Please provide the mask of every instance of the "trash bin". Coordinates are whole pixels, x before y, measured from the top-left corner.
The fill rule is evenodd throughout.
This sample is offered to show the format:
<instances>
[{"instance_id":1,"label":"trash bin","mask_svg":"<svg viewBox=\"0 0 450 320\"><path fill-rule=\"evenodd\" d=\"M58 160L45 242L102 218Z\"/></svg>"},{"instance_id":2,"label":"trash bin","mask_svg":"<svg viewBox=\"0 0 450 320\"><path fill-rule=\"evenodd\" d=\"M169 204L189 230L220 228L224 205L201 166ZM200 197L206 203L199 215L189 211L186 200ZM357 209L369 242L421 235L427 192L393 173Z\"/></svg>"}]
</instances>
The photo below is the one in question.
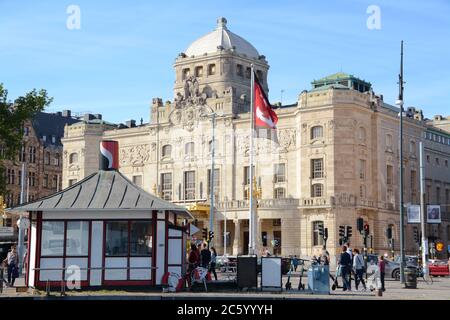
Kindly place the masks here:
<instances>
[{"instance_id":1,"label":"trash bin","mask_svg":"<svg viewBox=\"0 0 450 320\"><path fill-rule=\"evenodd\" d=\"M405 278L405 288L411 288L416 289L417 287L417 272L415 268L412 268L408 267L407 269L406 267L404 272Z\"/></svg>"},{"instance_id":2,"label":"trash bin","mask_svg":"<svg viewBox=\"0 0 450 320\"><path fill-rule=\"evenodd\" d=\"M312 265L308 270L308 286L309 290L311 290L313 294L330 294L329 273L329 266L319 265Z\"/></svg>"}]
</instances>

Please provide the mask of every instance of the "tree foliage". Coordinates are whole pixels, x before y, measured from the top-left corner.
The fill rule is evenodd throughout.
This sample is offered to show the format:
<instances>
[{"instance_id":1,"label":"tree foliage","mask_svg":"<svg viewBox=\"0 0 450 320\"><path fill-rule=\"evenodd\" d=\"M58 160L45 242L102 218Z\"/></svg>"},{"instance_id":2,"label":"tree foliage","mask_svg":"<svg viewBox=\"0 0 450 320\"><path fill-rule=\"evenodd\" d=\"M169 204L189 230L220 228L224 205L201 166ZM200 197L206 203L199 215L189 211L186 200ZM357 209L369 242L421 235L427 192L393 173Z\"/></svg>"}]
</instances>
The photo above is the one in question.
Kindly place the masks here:
<instances>
[{"instance_id":1,"label":"tree foliage","mask_svg":"<svg viewBox=\"0 0 450 320\"><path fill-rule=\"evenodd\" d=\"M24 122L34 117L37 113L41 111L52 102L52 98L48 97L46 90L38 90L34 89L23 96L20 96L12 102L8 100L8 92L0 82L0 170L0 195L6 195L6 181L4 160L10 160L14 161L22 143Z\"/></svg>"}]
</instances>

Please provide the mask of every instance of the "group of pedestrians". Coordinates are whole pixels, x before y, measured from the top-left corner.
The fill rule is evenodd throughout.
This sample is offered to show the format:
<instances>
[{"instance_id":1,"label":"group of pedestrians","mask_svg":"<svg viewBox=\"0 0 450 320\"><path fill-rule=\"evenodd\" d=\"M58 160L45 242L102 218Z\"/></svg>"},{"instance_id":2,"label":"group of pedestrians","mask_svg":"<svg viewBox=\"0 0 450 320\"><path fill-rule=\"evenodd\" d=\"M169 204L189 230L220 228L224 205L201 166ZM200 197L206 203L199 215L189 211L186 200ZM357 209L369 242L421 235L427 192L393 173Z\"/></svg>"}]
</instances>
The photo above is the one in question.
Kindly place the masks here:
<instances>
[{"instance_id":1,"label":"group of pedestrians","mask_svg":"<svg viewBox=\"0 0 450 320\"><path fill-rule=\"evenodd\" d=\"M352 291L352 273L354 276L355 287L358 292L359 285L362 284L362 288L361 291L366 291L367 289L366 283L364 279L364 276L367 271L365 262L363 256L358 249L351 249L349 243L346 245L342 246L342 251L339 258L338 263L338 275L342 276L343 287L343 291ZM384 280L385 272L385 264L384 257L380 255L380 259L378 263L379 273L380 278L381 282L381 290L385 292L385 284Z\"/></svg>"},{"instance_id":2,"label":"group of pedestrians","mask_svg":"<svg viewBox=\"0 0 450 320\"><path fill-rule=\"evenodd\" d=\"M217 255L216 248L212 247L208 249L208 245L206 243L197 245L193 243L191 245L191 250L188 257L188 265L187 276L188 285L191 285L190 281L190 277L192 273L197 267L201 267L207 269L209 273L211 273L217 281L216 265L217 261Z\"/></svg>"}]
</instances>

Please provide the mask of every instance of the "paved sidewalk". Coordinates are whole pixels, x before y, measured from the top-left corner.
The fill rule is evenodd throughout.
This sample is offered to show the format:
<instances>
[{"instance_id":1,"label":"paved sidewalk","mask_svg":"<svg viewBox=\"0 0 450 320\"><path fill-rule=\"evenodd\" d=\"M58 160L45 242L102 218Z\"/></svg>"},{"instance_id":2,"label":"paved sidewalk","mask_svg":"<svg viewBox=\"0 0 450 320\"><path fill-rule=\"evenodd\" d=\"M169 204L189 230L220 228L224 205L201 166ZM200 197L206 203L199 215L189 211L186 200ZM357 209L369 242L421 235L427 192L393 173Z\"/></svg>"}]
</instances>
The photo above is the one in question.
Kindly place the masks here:
<instances>
[{"instance_id":1,"label":"paved sidewalk","mask_svg":"<svg viewBox=\"0 0 450 320\"><path fill-rule=\"evenodd\" d=\"M236 299L236 297L243 299L262 299L285 300L297 299L304 300L329 299L337 300L346 299L356 300L360 299L365 300L450 300L450 278L434 278L434 283L429 285L419 279L417 289L406 289L401 285L399 281L386 281L386 289L382 297L378 297L375 292L362 292L356 291L348 292L344 292L340 289L332 291L330 295L315 295L299 291L284 291L281 293L259 292L199 292L163 293L159 291L109 290L74 292L66 291L67 297L61 297L59 292L52 292L50 299L85 299L106 300L139 299L158 300L211 299ZM0 301L2 298L13 299L48 299L43 291L33 295L30 290L26 293L17 293L14 288L7 288L0 296ZM303 283L307 282L305 277ZM22 279L19 279L18 286Z\"/></svg>"}]
</instances>

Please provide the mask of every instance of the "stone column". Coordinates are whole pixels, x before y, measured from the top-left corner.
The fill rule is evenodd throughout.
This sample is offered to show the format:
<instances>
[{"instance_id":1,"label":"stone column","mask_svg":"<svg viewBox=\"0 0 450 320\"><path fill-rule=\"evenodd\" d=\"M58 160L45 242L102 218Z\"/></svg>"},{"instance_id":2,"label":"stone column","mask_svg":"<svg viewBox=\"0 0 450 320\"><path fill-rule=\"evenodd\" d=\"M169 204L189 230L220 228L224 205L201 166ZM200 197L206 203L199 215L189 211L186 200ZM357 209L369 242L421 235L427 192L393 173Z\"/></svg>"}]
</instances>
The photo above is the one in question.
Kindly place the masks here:
<instances>
[{"instance_id":1,"label":"stone column","mask_svg":"<svg viewBox=\"0 0 450 320\"><path fill-rule=\"evenodd\" d=\"M234 231L233 252L233 255L237 256L239 254L240 244L240 234L241 232L240 223L239 219L235 219L234 222L235 226Z\"/></svg>"}]
</instances>

